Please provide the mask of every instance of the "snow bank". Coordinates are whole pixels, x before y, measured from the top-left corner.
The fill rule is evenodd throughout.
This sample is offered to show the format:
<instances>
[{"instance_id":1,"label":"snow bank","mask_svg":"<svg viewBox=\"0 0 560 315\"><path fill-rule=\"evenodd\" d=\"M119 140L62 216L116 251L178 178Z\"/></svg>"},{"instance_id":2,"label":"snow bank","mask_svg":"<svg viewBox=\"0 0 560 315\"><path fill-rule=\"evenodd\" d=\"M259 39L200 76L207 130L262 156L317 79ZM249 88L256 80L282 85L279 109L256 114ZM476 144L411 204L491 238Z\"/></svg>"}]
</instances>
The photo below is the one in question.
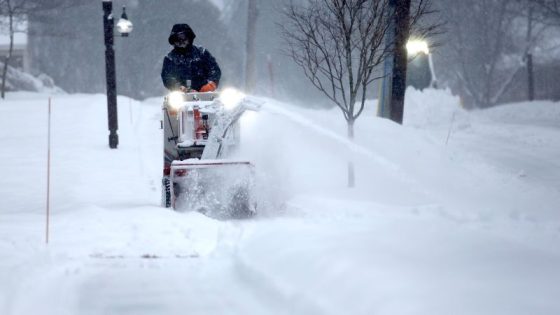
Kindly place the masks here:
<instances>
[{"instance_id":1,"label":"snow bank","mask_svg":"<svg viewBox=\"0 0 560 315\"><path fill-rule=\"evenodd\" d=\"M552 117L557 108L539 103L513 105L487 111L463 112L449 92L428 90L422 93L410 90L404 127L377 117L372 105L357 122L354 142L346 139L346 127L339 110L311 110L264 98L262 112L242 118L242 145L236 157L254 160L258 176L261 215L250 221L219 222L196 213L176 213L159 207L162 136L159 127L161 99L138 102L119 96L119 149L110 151L107 144L106 99L104 95L54 95L53 100L52 196L51 244L44 247L47 94L10 93L0 109L0 201L0 314L227 314L489 314L559 314L560 304L555 294L560 290L560 233L558 176L559 128L540 118ZM356 163L357 188L346 189L347 161ZM509 116L526 111L518 120ZM530 121L520 119L535 114Z\"/></svg>"},{"instance_id":2,"label":"snow bank","mask_svg":"<svg viewBox=\"0 0 560 315\"><path fill-rule=\"evenodd\" d=\"M466 139L479 139L473 145L484 146L489 145L498 150L508 144L508 133L514 138L520 133L511 134L507 126L495 126L499 131L488 129L488 115L463 111L460 107L458 100L447 91L435 90L417 91L409 90L404 128L387 120L378 118L372 107L368 108L356 123L356 137L354 142L345 138L346 126L340 111L335 108L328 110L312 110L268 100L260 114L245 126L244 146L239 154L261 166L267 183L274 183L274 193L289 196L308 193L331 194L402 205L419 204L438 204L444 206L446 212L458 218L495 217L506 217L513 214L528 217L553 215L558 196L542 191L534 195L527 195L522 183L518 183L520 171L517 167L504 174L496 173L496 166L488 162ZM351 190L346 189L347 165L349 161L355 162L358 188ZM550 133L540 132L543 138L539 141L554 141L555 130ZM531 208L535 198L545 200L542 208L536 211ZM496 138L497 142L487 142L484 137L491 137L499 132L504 138ZM543 152L547 167L551 167L550 152ZM517 191L518 198L510 198L511 188ZM520 141L517 151L524 152L526 148ZM557 150L559 146L557 142L551 147ZM526 136L526 142L536 139ZM521 154L508 151L504 154Z\"/></svg>"},{"instance_id":3,"label":"snow bank","mask_svg":"<svg viewBox=\"0 0 560 315\"><path fill-rule=\"evenodd\" d=\"M447 143L449 131L459 131L471 128L471 114L462 108L460 100L457 96L452 95L450 90L427 89L420 91L412 88L408 88L406 93L405 110L403 121L405 126L420 129L438 131L444 136Z\"/></svg>"},{"instance_id":4,"label":"snow bank","mask_svg":"<svg viewBox=\"0 0 560 315\"><path fill-rule=\"evenodd\" d=\"M560 103L543 101L536 102L526 102L509 104L493 107L483 111L480 115L487 117L494 122L499 123L544 126L553 126L560 127Z\"/></svg>"},{"instance_id":5,"label":"snow bank","mask_svg":"<svg viewBox=\"0 0 560 315\"><path fill-rule=\"evenodd\" d=\"M55 85L53 80L45 74L40 74L39 76L35 77L18 69L11 67L8 68L6 87L8 91L29 91L45 93L63 93L64 91Z\"/></svg>"}]
</instances>

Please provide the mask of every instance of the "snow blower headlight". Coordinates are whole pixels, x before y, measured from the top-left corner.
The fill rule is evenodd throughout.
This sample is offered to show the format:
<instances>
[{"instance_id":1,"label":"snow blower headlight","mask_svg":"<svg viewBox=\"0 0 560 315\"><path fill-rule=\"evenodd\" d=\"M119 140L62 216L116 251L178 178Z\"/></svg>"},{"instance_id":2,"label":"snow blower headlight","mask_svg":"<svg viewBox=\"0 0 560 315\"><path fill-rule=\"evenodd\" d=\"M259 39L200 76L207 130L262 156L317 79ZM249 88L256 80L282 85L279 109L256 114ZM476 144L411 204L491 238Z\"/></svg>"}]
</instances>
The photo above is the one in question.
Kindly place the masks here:
<instances>
[{"instance_id":1,"label":"snow blower headlight","mask_svg":"<svg viewBox=\"0 0 560 315\"><path fill-rule=\"evenodd\" d=\"M230 88L228 88L223 91L220 95L220 100L221 102L227 110L230 110L236 107L245 97L245 95L241 92L237 90Z\"/></svg>"},{"instance_id":2,"label":"snow blower headlight","mask_svg":"<svg viewBox=\"0 0 560 315\"><path fill-rule=\"evenodd\" d=\"M177 110L183 105L185 101L184 97L184 93L176 91L177 92L171 92L168 96L168 103L173 109Z\"/></svg>"}]
</instances>

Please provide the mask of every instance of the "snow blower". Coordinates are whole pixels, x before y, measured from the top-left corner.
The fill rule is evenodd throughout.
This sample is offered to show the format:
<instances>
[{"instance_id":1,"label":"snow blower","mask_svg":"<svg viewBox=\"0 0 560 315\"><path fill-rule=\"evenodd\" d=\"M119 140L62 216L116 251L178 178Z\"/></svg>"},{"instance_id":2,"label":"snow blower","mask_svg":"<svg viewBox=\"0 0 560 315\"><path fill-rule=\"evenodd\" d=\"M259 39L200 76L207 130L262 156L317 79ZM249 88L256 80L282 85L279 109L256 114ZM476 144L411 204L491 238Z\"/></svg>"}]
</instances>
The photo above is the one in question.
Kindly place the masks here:
<instances>
[{"instance_id":1,"label":"snow blower","mask_svg":"<svg viewBox=\"0 0 560 315\"><path fill-rule=\"evenodd\" d=\"M212 217L221 219L249 217L256 213L256 204L252 194L254 183L254 168L250 161L233 160L227 158L239 144L240 129L239 118L248 110L258 110L260 105L247 99L242 93L228 88L221 93L210 92L206 93L195 93L172 92L164 99L162 127L164 131L164 166L162 184L162 206L180 211L187 210L198 211Z\"/></svg>"}]
</instances>

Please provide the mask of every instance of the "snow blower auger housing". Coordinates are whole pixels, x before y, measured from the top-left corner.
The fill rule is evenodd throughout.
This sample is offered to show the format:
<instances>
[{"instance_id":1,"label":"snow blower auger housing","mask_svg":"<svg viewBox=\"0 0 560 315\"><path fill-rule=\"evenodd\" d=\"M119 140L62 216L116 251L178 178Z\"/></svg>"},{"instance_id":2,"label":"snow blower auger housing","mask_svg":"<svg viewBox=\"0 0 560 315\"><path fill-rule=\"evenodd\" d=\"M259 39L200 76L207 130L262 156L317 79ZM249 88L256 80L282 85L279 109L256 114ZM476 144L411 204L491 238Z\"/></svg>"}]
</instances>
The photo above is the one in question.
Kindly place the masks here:
<instances>
[{"instance_id":1,"label":"snow blower auger housing","mask_svg":"<svg viewBox=\"0 0 560 315\"><path fill-rule=\"evenodd\" d=\"M256 204L251 193L254 185L254 174L253 165L248 161L233 160L227 158L238 145L240 132L239 119L246 110L258 110L260 105L246 99L244 95L234 90L226 90L221 93L193 93L173 92L166 96L163 104L164 166L162 185L162 206L179 210L192 210L201 212L209 216L221 219L251 217L256 211Z\"/></svg>"}]
</instances>

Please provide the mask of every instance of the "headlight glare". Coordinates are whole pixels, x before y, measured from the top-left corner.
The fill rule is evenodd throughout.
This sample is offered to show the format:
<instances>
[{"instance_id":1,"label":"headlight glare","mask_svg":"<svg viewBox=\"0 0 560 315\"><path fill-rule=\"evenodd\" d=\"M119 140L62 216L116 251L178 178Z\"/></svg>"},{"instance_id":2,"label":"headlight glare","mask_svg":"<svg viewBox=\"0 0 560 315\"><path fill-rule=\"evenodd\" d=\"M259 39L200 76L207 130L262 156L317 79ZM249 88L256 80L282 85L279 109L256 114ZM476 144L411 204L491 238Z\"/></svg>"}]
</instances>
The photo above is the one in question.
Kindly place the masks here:
<instances>
[{"instance_id":1,"label":"headlight glare","mask_svg":"<svg viewBox=\"0 0 560 315\"><path fill-rule=\"evenodd\" d=\"M177 110L183 105L185 101L184 97L184 93L176 91L175 92L171 92L168 97L168 103L173 109Z\"/></svg>"},{"instance_id":2,"label":"headlight glare","mask_svg":"<svg viewBox=\"0 0 560 315\"><path fill-rule=\"evenodd\" d=\"M231 88L226 88L220 95L220 100L221 102L227 110L230 110L236 107L245 97L245 95L241 92L235 89Z\"/></svg>"}]
</instances>

